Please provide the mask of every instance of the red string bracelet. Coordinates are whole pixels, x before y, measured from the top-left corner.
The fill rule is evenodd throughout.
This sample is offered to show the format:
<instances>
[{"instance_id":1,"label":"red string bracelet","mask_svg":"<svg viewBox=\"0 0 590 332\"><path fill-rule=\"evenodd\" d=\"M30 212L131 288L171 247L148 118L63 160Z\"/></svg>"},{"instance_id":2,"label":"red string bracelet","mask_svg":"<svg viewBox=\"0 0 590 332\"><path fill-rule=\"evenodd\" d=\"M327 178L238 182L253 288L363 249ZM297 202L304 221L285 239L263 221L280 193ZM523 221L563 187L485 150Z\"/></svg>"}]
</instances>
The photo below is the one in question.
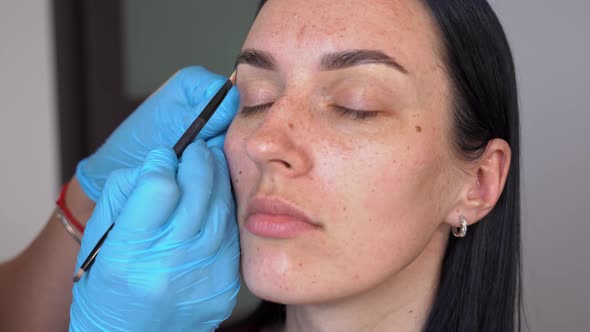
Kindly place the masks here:
<instances>
[{"instance_id":1,"label":"red string bracelet","mask_svg":"<svg viewBox=\"0 0 590 332\"><path fill-rule=\"evenodd\" d=\"M63 212L65 216L74 227L82 234L83 234L84 230L84 226L72 215L71 211L67 208L65 198L69 183L65 183L62 188L58 199L56 202L57 206L59 206Z\"/></svg>"}]
</instances>

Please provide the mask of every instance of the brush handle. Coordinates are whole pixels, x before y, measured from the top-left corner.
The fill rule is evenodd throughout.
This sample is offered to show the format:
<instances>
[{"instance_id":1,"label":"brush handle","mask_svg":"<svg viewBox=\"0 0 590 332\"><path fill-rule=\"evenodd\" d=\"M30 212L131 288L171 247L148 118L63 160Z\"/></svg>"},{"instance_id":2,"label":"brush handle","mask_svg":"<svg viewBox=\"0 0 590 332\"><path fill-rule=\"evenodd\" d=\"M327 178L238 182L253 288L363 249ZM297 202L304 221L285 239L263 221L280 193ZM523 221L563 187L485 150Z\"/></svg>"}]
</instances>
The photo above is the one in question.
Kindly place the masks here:
<instances>
[{"instance_id":1,"label":"brush handle","mask_svg":"<svg viewBox=\"0 0 590 332\"><path fill-rule=\"evenodd\" d=\"M106 239L109 233L112 229L114 225L114 222L108 229L98 242L91 252L91 253L88 257L84 262L81 267L85 272L90 268L102 246L102 245Z\"/></svg>"},{"instance_id":2,"label":"brush handle","mask_svg":"<svg viewBox=\"0 0 590 332\"><path fill-rule=\"evenodd\" d=\"M194 140L210 118L217 109L233 86L232 82L229 78L209 102L204 109L184 133L174 146L173 149L177 157L179 159L188 145Z\"/></svg>"}]
</instances>

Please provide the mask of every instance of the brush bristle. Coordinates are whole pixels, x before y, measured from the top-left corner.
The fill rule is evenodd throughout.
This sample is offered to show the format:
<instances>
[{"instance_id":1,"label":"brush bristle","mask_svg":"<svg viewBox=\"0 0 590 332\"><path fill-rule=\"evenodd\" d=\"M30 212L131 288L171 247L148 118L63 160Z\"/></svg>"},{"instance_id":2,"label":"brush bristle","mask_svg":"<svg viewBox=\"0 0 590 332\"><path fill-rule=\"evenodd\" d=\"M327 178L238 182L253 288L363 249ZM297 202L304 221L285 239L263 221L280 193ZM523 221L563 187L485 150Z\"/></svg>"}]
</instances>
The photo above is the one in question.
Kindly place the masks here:
<instances>
[{"instance_id":1,"label":"brush bristle","mask_svg":"<svg viewBox=\"0 0 590 332\"><path fill-rule=\"evenodd\" d=\"M229 79L232 83L233 84L234 84L235 86L236 82L237 71L234 71L229 78Z\"/></svg>"},{"instance_id":2,"label":"brush bristle","mask_svg":"<svg viewBox=\"0 0 590 332\"><path fill-rule=\"evenodd\" d=\"M84 273L84 270L83 269L79 269L76 273L73 279L74 282L78 282L82 277Z\"/></svg>"}]
</instances>

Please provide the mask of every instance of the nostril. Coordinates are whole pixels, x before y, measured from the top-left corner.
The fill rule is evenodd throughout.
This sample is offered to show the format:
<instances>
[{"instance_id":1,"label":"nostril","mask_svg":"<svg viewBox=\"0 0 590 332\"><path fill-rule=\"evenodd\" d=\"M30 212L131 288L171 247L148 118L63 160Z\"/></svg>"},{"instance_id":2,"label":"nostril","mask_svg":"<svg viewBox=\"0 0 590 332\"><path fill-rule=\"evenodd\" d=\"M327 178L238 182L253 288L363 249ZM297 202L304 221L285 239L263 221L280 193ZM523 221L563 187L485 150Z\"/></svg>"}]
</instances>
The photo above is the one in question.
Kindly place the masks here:
<instances>
[{"instance_id":1,"label":"nostril","mask_svg":"<svg viewBox=\"0 0 590 332\"><path fill-rule=\"evenodd\" d=\"M285 168L290 169L292 168L292 164L284 160L280 159L274 159L276 160L272 160L275 162L283 165Z\"/></svg>"}]
</instances>

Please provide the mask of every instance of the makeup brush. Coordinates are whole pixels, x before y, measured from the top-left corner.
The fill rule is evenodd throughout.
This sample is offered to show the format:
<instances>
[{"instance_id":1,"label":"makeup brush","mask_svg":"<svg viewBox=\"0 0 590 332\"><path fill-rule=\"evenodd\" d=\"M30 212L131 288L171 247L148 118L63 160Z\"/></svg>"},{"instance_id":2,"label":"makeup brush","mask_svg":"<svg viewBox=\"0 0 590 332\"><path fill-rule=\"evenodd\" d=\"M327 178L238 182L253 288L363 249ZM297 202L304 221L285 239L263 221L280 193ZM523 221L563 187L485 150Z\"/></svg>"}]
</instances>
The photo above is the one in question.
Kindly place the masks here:
<instances>
[{"instance_id":1,"label":"makeup brush","mask_svg":"<svg viewBox=\"0 0 590 332\"><path fill-rule=\"evenodd\" d=\"M174 146L173 149L179 159L185 150L196 137L220 105L235 83L236 75L236 71L234 71L230 77L212 98L203 110L184 133ZM77 282L81 279L85 272L87 272L94 262L104 242L114 225L114 222L99 240L79 269L74 276L73 281Z\"/></svg>"},{"instance_id":2,"label":"makeup brush","mask_svg":"<svg viewBox=\"0 0 590 332\"><path fill-rule=\"evenodd\" d=\"M201 130L217 109L232 87L235 82L236 75L236 71L234 71L228 80L224 84L199 115L189 127L177 142L173 148L178 158L180 157L186 148L196 137Z\"/></svg>"}]
</instances>

